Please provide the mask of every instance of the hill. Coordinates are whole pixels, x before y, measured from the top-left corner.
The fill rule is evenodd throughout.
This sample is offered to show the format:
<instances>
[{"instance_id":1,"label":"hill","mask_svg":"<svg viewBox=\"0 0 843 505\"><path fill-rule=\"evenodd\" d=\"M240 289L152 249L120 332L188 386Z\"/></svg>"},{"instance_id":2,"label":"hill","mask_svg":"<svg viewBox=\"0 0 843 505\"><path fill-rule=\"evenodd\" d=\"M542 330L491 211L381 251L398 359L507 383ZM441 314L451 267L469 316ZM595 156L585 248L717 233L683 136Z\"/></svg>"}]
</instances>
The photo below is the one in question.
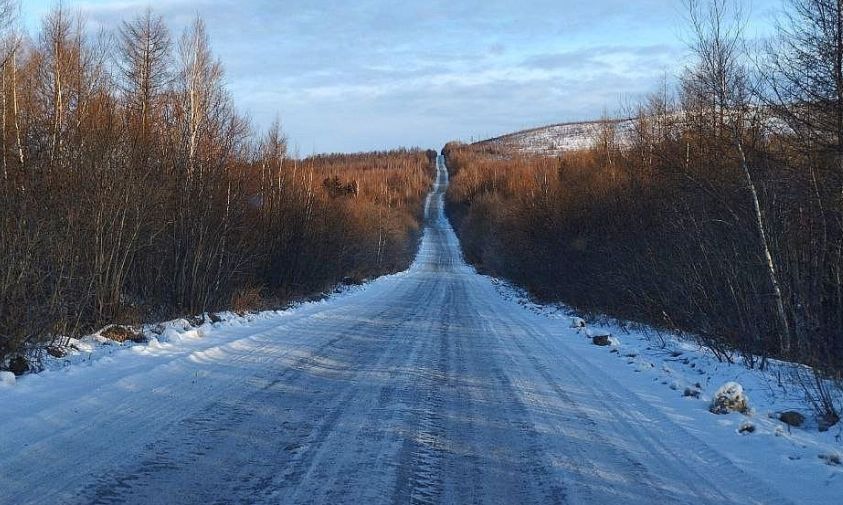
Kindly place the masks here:
<instances>
[{"instance_id":1,"label":"hill","mask_svg":"<svg viewBox=\"0 0 843 505\"><path fill-rule=\"evenodd\" d=\"M476 145L493 145L531 154L542 154L554 156L566 151L582 149L592 146L598 138L602 127L607 124L615 125L616 140L621 143L628 141L634 128L634 122L630 119L614 119L606 121L590 121L562 123L528 129L477 142Z\"/></svg>"}]
</instances>

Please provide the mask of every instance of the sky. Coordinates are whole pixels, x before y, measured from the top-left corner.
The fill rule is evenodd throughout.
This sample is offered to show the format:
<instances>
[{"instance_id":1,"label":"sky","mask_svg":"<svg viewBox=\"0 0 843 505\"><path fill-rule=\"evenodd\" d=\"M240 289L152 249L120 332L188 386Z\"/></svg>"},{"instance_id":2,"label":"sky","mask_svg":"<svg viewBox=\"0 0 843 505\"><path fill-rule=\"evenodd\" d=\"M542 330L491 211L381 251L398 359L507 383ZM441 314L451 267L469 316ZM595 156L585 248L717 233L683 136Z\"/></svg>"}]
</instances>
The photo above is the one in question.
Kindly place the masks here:
<instances>
[{"instance_id":1,"label":"sky","mask_svg":"<svg viewBox=\"0 0 843 505\"><path fill-rule=\"evenodd\" d=\"M664 77L674 79L688 58L682 27L685 17L680 0L157 0L63 0L63 6L83 13L91 30L112 30L150 6L178 34L198 13L206 21L214 49L226 68L226 81L240 110L248 114L257 128L265 128L278 117L296 153L351 152L416 146L437 149L450 140L478 140L530 127L568 121L594 119L611 114L655 89ZM764 34L782 0L752 0L749 32ZM56 0L22 0L22 22L32 34Z\"/></svg>"}]
</instances>

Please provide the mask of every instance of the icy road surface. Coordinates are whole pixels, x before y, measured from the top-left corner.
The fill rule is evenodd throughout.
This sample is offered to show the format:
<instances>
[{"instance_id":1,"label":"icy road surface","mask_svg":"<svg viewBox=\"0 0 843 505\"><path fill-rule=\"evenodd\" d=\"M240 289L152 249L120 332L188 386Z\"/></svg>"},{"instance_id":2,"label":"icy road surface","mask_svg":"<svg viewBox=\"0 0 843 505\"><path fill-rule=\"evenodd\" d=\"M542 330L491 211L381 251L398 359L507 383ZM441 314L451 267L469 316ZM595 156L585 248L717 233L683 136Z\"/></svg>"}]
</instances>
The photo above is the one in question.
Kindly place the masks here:
<instances>
[{"instance_id":1,"label":"icy road surface","mask_svg":"<svg viewBox=\"0 0 843 505\"><path fill-rule=\"evenodd\" d=\"M300 504L461 503L542 504L787 504L763 482L674 421L566 345L559 322L542 318L499 296L489 279L475 274L461 259L458 242L441 209L448 176L440 159L438 180L427 206L427 225L418 259L408 272L380 279L358 293L280 313L214 332L185 347L127 350L106 362L24 379L0 404L0 503L195 504L234 503Z\"/></svg>"}]
</instances>

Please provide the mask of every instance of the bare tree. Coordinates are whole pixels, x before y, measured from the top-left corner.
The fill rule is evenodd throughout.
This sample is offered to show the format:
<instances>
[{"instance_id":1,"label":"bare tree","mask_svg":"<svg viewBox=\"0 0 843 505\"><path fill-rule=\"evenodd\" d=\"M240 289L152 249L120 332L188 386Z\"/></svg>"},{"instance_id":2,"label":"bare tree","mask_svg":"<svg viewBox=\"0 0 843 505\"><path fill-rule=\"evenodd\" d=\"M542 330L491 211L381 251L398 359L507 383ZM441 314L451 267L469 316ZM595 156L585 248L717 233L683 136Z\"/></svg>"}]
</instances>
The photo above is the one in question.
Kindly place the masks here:
<instances>
[{"instance_id":1,"label":"bare tree","mask_svg":"<svg viewBox=\"0 0 843 505\"><path fill-rule=\"evenodd\" d=\"M690 69L686 77L686 89L710 104L711 119L715 135L726 135L731 141L735 149L754 213L754 223L760 249L771 288L779 325L779 352L787 356L791 349L791 334L790 325L784 302L778 269L772 253L771 244L757 185L748 161L744 144L748 123L756 118L755 111L752 106L750 89L746 67L743 61L745 16L740 4L729 0L686 0L694 38L690 46L697 58L696 66Z\"/></svg>"},{"instance_id":2,"label":"bare tree","mask_svg":"<svg viewBox=\"0 0 843 505\"><path fill-rule=\"evenodd\" d=\"M18 0L0 0L0 38L3 42L3 50L0 54L0 63L5 64L9 59L14 51L17 47L20 38L16 28L19 12L19 4Z\"/></svg>"},{"instance_id":3,"label":"bare tree","mask_svg":"<svg viewBox=\"0 0 843 505\"><path fill-rule=\"evenodd\" d=\"M0 175L0 368L7 367L10 359L37 358L53 342L113 323L129 324L237 306L240 310L277 306L295 297L322 290L348 276L362 278L407 267L416 241L423 198L431 183L430 159L420 150L333 157L307 162L308 170L297 170L298 160L287 160L287 141L278 123L257 142L246 119L237 112L222 79L222 67L211 51L206 27L198 17L181 38L175 58L170 58L170 38L162 20L148 11L121 26L116 43L103 33L89 34L80 17L59 7L46 16L34 41L15 37L7 22L15 4L9 0L0 0L0 141L3 146ZM331 195L319 186L323 172L339 176L355 197Z\"/></svg>"},{"instance_id":4,"label":"bare tree","mask_svg":"<svg viewBox=\"0 0 843 505\"><path fill-rule=\"evenodd\" d=\"M19 39L14 30L14 23L16 22L18 6L16 0L0 0L0 40L2 44L2 53L0 53L0 74L2 74L2 79L0 83L2 87L2 165L3 179L8 181L7 140L7 108L8 102L6 84L10 57L17 49Z\"/></svg>"},{"instance_id":5,"label":"bare tree","mask_svg":"<svg viewBox=\"0 0 843 505\"><path fill-rule=\"evenodd\" d=\"M782 15L777 24L778 37L767 44L766 58L761 67L765 81L767 103L773 107L778 117L785 120L793 133L798 135L807 149L831 151L836 158L838 169L843 169L843 0L788 0L789 9Z\"/></svg>"},{"instance_id":6,"label":"bare tree","mask_svg":"<svg viewBox=\"0 0 843 505\"><path fill-rule=\"evenodd\" d=\"M212 126L208 124L217 109L223 106L224 99L222 89L222 66L212 55L207 32L204 21L198 15L192 24L184 33L179 44L179 89L185 114L183 129L187 145L187 171L190 175L196 170L198 149L202 134Z\"/></svg>"},{"instance_id":7,"label":"bare tree","mask_svg":"<svg viewBox=\"0 0 843 505\"><path fill-rule=\"evenodd\" d=\"M149 7L143 14L128 22L123 22L119 31L120 65L122 76L121 86L125 103L131 115L139 121L141 139L145 139L148 132L150 117L155 115L160 107L161 97L169 83L169 60L171 48L171 41L169 32L161 16L154 16Z\"/></svg>"},{"instance_id":8,"label":"bare tree","mask_svg":"<svg viewBox=\"0 0 843 505\"><path fill-rule=\"evenodd\" d=\"M62 145L65 125L65 105L66 83L68 68L68 48L71 44L72 28L68 13L59 5L44 19L40 40L40 50L44 59L44 63L40 68L39 84L42 95L41 101L47 106L50 120L49 128L51 132L50 149L51 164L55 162Z\"/></svg>"},{"instance_id":9,"label":"bare tree","mask_svg":"<svg viewBox=\"0 0 843 505\"><path fill-rule=\"evenodd\" d=\"M21 131L19 117L18 84L17 56L20 50L19 39L16 39L15 47L11 50L10 61L4 67L4 71L8 66L10 69L10 78L12 118L15 136L15 143L19 162L22 169L25 163L24 149L21 137ZM4 101L7 101L5 87L4 89Z\"/></svg>"}]
</instances>

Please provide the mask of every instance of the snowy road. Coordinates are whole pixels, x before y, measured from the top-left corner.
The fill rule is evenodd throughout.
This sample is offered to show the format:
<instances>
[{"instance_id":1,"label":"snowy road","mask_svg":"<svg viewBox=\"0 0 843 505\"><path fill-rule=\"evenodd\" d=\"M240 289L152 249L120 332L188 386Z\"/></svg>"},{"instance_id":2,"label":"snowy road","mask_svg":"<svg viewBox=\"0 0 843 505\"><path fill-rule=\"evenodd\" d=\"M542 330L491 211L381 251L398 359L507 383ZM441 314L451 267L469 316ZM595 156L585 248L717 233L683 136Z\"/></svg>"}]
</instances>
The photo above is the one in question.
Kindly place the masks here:
<instances>
[{"instance_id":1,"label":"snowy road","mask_svg":"<svg viewBox=\"0 0 843 505\"><path fill-rule=\"evenodd\" d=\"M428 225L417 261L408 272L380 279L360 292L217 331L187 347L119 353L112 362L76 370L62 377L33 378L19 393L6 395L0 416L0 503L192 503L252 503L297 504L350 503L720 504L787 503L747 472L566 345L560 323L538 316L499 296L491 282L462 264L456 239L441 210L447 175L440 160L439 177L427 211ZM37 381L60 385L53 391Z\"/></svg>"}]
</instances>

